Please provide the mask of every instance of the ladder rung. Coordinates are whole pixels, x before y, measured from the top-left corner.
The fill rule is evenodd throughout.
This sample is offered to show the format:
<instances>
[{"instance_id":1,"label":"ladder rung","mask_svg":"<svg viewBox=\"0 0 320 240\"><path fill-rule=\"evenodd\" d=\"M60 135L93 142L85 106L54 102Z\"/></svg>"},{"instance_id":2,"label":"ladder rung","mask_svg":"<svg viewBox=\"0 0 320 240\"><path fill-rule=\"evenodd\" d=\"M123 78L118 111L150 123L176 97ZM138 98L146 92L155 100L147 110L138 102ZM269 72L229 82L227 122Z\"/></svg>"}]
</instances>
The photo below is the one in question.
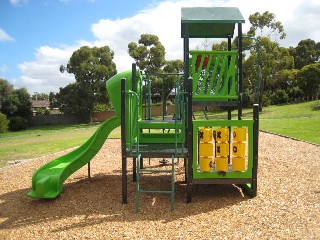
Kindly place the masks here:
<instances>
[{"instance_id":1,"label":"ladder rung","mask_svg":"<svg viewBox=\"0 0 320 240\"><path fill-rule=\"evenodd\" d=\"M139 190L139 192L144 193L157 193L168 194L172 194L172 191L158 190Z\"/></svg>"},{"instance_id":2,"label":"ladder rung","mask_svg":"<svg viewBox=\"0 0 320 240\"><path fill-rule=\"evenodd\" d=\"M138 169L139 172L143 172L156 173L172 173L172 170L158 170L144 169Z\"/></svg>"}]
</instances>

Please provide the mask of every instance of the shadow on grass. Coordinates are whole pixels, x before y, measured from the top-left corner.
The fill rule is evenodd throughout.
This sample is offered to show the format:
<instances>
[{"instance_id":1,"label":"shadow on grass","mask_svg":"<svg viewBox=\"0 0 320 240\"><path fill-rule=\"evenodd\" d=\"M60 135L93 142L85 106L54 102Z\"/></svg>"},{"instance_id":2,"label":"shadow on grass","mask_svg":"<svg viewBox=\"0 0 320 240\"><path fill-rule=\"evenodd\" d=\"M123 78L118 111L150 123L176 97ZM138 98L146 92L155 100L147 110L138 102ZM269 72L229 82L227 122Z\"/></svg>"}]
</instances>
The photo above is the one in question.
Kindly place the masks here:
<instances>
[{"instance_id":1,"label":"shadow on grass","mask_svg":"<svg viewBox=\"0 0 320 240\"><path fill-rule=\"evenodd\" d=\"M186 218L195 215L230 207L250 198L244 197L241 191L236 187L232 185L194 185L193 201L190 205L186 203L186 186L180 182L175 182L175 211L170 212L170 199L169 195L152 194L141 194L140 201L140 214L135 214L135 184L131 180L133 175L128 175L128 204L121 204L121 175L110 175L100 174L88 179L88 178L64 185L64 191L58 198L53 200L37 199L30 199L26 195L30 189L22 189L6 193L0 196L0 218L5 219L0 225L0 229L13 229L36 224L51 224L55 221L68 219L67 224L62 227L57 228L53 231L60 231L79 228L109 222L127 222L148 220L150 221L161 220L165 222ZM142 176L144 185L140 187L150 189L150 187L157 189L170 186L170 177L167 175L146 175Z\"/></svg>"}]
</instances>

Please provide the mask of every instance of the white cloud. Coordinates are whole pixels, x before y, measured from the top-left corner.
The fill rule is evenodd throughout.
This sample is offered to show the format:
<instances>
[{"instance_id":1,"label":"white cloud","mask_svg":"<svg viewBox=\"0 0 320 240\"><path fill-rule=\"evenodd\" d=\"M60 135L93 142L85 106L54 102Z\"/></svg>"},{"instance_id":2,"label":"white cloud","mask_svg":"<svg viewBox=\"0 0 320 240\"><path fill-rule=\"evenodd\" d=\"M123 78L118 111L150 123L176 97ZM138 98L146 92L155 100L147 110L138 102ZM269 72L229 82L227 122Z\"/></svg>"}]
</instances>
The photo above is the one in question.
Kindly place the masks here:
<instances>
[{"instance_id":1,"label":"white cloud","mask_svg":"<svg viewBox=\"0 0 320 240\"><path fill-rule=\"evenodd\" d=\"M58 92L59 87L63 87L72 82L74 82L74 76L70 74L66 73L60 73L59 70L60 65L66 65L70 57L75 50L79 48L79 46L67 47L56 48L52 48L48 46L42 46L36 50L35 57L35 61L25 62L17 65L21 72L21 77L12 80L13 84L17 87L26 87L30 93L37 92L49 93L50 92Z\"/></svg>"},{"instance_id":2,"label":"white cloud","mask_svg":"<svg viewBox=\"0 0 320 240\"><path fill-rule=\"evenodd\" d=\"M15 41L13 38L2 29L0 27L0 41Z\"/></svg>"},{"instance_id":3,"label":"white cloud","mask_svg":"<svg viewBox=\"0 0 320 240\"><path fill-rule=\"evenodd\" d=\"M14 6L20 6L24 4L28 3L28 0L10 0L10 3Z\"/></svg>"},{"instance_id":4,"label":"white cloud","mask_svg":"<svg viewBox=\"0 0 320 240\"><path fill-rule=\"evenodd\" d=\"M58 87L63 87L73 80L73 76L66 74L61 74L58 70L61 64L65 65L68 61L73 51L84 45L93 46L99 46L108 45L115 53L115 61L119 72L131 68L132 58L128 55L127 50L128 43L132 41L137 42L141 34L146 33L156 34L160 39L166 49L166 59L182 59L183 43L180 33L180 17L181 7L204 6L216 7L214 6L238 7L247 21L242 30L245 32L249 30L250 24L248 20L249 15L258 12L262 13L266 11L270 11L276 15L276 20L281 21L287 34L287 38L279 43L285 46L296 46L300 40L310 38L316 41L320 41L320 37L318 29L320 29L319 1L315 0L286 0L282 1L274 0L263 1L249 0L245 1L241 0L188 0L172 1L166 0L146 9L130 17L119 19L102 19L97 22L92 24L91 29L96 40L92 42L81 40L75 43L74 46L66 46L57 48L53 48L49 46L43 46L38 48L35 54L36 61L26 62L19 65L22 75L15 83L21 86L26 86L31 93L35 91L40 92L58 91ZM191 40L191 49L202 44L205 40Z\"/></svg>"},{"instance_id":5,"label":"white cloud","mask_svg":"<svg viewBox=\"0 0 320 240\"><path fill-rule=\"evenodd\" d=\"M282 22L284 30L287 34L286 39L279 41L280 45L287 47L292 46L296 46L300 40L310 38L317 41L320 41L320 34L318 29L320 28L320 4L319 0L284 0L280 1L276 0L260 1L252 0L248 0L244 2L240 0L231 0L226 2L225 6L235 6L239 8L246 20L246 23L243 30L248 31L250 24L248 19L250 14L257 12L264 13L262 12L268 11L274 13L276 17L276 20Z\"/></svg>"},{"instance_id":6,"label":"white cloud","mask_svg":"<svg viewBox=\"0 0 320 240\"><path fill-rule=\"evenodd\" d=\"M164 1L153 7L144 10L129 18L112 20L108 19L101 19L99 22L92 25L92 31L97 40L94 44L99 45L108 45L115 53L115 61L119 71L129 69L133 60L127 53L128 43L133 41L137 42L141 34L146 33L156 34L166 49L166 59L182 59L183 54L182 49L182 42L180 30L180 14L182 6L188 7L193 6L212 6L213 1L203 0L198 1L192 0L184 0L182 1ZM217 1L215 1L214 6L217 6Z\"/></svg>"},{"instance_id":7,"label":"white cloud","mask_svg":"<svg viewBox=\"0 0 320 240\"><path fill-rule=\"evenodd\" d=\"M4 65L0 65L0 73L3 73L8 71L8 69L7 65L3 64Z\"/></svg>"},{"instance_id":8,"label":"white cloud","mask_svg":"<svg viewBox=\"0 0 320 240\"><path fill-rule=\"evenodd\" d=\"M164 45L166 49L166 58L171 59L182 58L183 45L180 34L180 17L181 7L190 7L195 6L208 7L222 6L229 7L238 7L246 20L246 22L243 28L243 32L247 32L250 28L250 24L248 19L249 15L258 12L262 13L266 11L270 11L276 15L276 20L282 22L287 35L285 40L280 41L280 44L287 47L291 45L295 47L300 40L310 37L314 39L320 39L318 30L320 27L319 14L320 10L315 10L320 7L316 0L311 1L301 0L286 0L282 1L274 0L263 1L249 0L245 1L239 0L183 0L179 1L164 1L153 7L142 11L133 16L128 18L112 20L110 19L102 19L98 22L92 25L92 31L97 40L95 45L109 45L115 52L115 60L119 71L130 68L132 60L127 53L127 44L132 41L137 41L142 33L149 33L156 34ZM204 41L203 39L199 40L192 39L190 42L193 48L201 45ZM307 27L302 26L307 22Z\"/></svg>"}]
</instances>

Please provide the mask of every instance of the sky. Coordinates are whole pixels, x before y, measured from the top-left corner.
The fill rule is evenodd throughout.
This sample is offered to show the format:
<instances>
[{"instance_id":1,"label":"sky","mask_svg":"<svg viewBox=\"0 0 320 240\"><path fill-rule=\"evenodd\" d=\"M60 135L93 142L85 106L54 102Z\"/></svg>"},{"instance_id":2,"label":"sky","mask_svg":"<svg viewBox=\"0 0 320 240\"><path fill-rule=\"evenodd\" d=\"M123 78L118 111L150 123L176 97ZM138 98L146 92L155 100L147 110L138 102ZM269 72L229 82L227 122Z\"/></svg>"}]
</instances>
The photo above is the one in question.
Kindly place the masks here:
<instances>
[{"instance_id":1,"label":"sky","mask_svg":"<svg viewBox=\"0 0 320 240\"><path fill-rule=\"evenodd\" d=\"M58 92L60 87L64 87L75 80L73 74L59 73L59 66L67 64L73 52L82 46L99 47L107 45L115 52L114 61L119 72L130 69L133 59L127 54L128 44L133 41L137 42L141 34L145 33L156 34L166 49L166 60L182 59L183 47L183 42L180 35L181 7L238 7L246 21L243 27L244 32L248 31L250 27L248 18L251 13L268 11L274 13L277 21L281 21L288 36L283 40L276 39L281 46L287 47L291 46L296 47L300 40L309 38L320 43L320 0L183 0L74 0L0 0L0 78L5 79L16 88L26 87L30 94L41 93ZM191 49L204 44L204 39L191 42Z\"/></svg>"}]
</instances>

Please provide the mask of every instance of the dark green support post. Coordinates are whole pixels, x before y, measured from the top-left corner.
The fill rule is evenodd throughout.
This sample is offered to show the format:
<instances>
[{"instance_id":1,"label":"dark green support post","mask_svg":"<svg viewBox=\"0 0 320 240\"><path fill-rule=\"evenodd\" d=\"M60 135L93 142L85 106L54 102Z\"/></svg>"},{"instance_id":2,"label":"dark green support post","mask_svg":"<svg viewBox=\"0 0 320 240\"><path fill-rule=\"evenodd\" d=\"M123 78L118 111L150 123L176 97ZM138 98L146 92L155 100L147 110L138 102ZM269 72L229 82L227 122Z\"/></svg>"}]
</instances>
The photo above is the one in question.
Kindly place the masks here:
<instances>
[{"instance_id":1,"label":"dark green support post","mask_svg":"<svg viewBox=\"0 0 320 240\"><path fill-rule=\"evenodd\" d=\"M88 163L88 178L91 178L91 171L90 160Z\"/></svg>"},{"instance_id":2,"label":"dark green support post","mask_svg":"<svg viewBox=\"0 0 320 240\"><path fill-rule=\"evenodd\" d=\"M238 105L238 120L241 120L242 118L242 106L243 88L243 83L242 64L242 24L240 23L238 23L238 90L239 94Z\"/></svg>"},{"instance_id":3,"label":"dark green support post","mask_svg":"<svg viewBox=\"0 0 320 240\"><path fill-rule=\"evenodd\" d=\"M253 128L253 152L253 159L252 186L251 184L252 192L252 197L255 197L257 194L257 182L258 162L258 156L259 136L259 104L254 104L253 111L253 121L254 119Z\"/></svg>"},{"instance_id":4,"label":"dark green support post","mask_svg":"<svg viewBox=\"0 0 320 240\"><path fill-rule=\"evenodd\" d=\"M231 45L232 47L231 38L232 38L229 34L228 36L228 51L231 51ZM232 116L231 115L231 109L232 108L228 107L228 120L231 120ZM228 95L229 93L231 88L230 85L231 83L229 79L228 82ZM228 68L230 65L230 56L228 56ZM230 157L230 154L229 155Z\"/></svg>"},{"instance_id":5,"label":"dark green support post","mask_svg":"<svg viewBox=\"0 0 320 240\"><path fill-rule=\"evenodd\" d=\"M193 155L193 137L192 118L192 114L193 116L192 109L192 80L191 76L188 80L187 90L188 94L188 116L187 135L187 141L188 155L187 160L188 158L187 175L187 203L191 203L192 201L192 175Z\"/></svg>"},{"instance_id":6,"label":"dark green support post","mask_svg":"<svg viewBox=\"0 0 320 240\"><path fill-rule=\"evenodd\" d=\"M137 178L137 169L136 158L133 158L133 182L136 182Z\"/></svg>"},{"instance_id":7,"label":"dark green support post","mask_svg":"<svg viewBox=\"0 0 320 240\"><path fill-rule=\"evenodd\" d=\"M184 37L184 81L185 89L187 93L186 97L187 99L187 117L186 136L186 140L188 152L187 161L187 196L187 203L191 203L192 199L192 170L193 152L192 137L193 133L192 128L192 114L193 116L192 109L192 78L189 78L189 24L185 24L185 29L183 39Z\"/></svg>"},{"instance_id":8,"label":"dark green support post","mask_svg":"<svg viewBox=\"0 0 320 240\"><path fill-rule=\"evenodd\" d=\"M121 82L121 141L122 161L122 203L125 204L127 203L127 162L126 143L126 79L122 77Z\"/></svg>"},{"instance_id":9,"label":"dark green support post","mask_svg":"<svg viewBox=\"0 0 320 240\"><path fill-rule=\"evenodd\" d=\"M132 63L132 91L137 92L137 88L136 75L136 64L134 63Z\"/></svg>"}]
</instances>

